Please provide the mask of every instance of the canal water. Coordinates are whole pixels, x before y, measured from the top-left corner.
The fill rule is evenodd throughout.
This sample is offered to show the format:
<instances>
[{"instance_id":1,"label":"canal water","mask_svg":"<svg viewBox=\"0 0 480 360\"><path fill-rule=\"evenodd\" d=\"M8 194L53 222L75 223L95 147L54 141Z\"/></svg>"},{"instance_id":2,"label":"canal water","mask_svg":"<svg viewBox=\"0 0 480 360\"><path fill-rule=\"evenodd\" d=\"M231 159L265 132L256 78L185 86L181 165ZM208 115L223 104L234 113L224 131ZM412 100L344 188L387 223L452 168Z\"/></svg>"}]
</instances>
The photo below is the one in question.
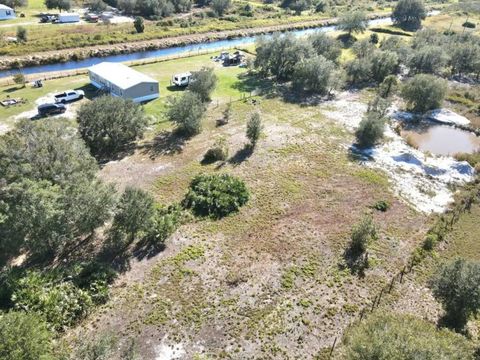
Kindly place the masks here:
<instances>
[{"instance_id":1,"label":"canal water","mask_svg":"<svg viewBox=\"0 0 480 360\"><path fill-rule=\"evenodd\" d=\"M147 51L143 51L126 54L121 54L102 57L94 57L76 61L70 61L59 63L26 67L21 70L23 74L31 74L58 71L74 70L88 67L105 61L110 62L122 62L139 60L166 56L179 55L198 52L208 50L212 50L235 47L253 44L258 36L250 36L245 37L194 44ZM314 33L318 31L327 32L331 32L335 30L337 26L325 26L316 28L288 31L297 36L303 36ZM369 26L377 26L391 23L391 18L380 18L369 21ZM0 72L0 78L11 76L20 70L5 70Z\"/></svg>"}]
</instances>

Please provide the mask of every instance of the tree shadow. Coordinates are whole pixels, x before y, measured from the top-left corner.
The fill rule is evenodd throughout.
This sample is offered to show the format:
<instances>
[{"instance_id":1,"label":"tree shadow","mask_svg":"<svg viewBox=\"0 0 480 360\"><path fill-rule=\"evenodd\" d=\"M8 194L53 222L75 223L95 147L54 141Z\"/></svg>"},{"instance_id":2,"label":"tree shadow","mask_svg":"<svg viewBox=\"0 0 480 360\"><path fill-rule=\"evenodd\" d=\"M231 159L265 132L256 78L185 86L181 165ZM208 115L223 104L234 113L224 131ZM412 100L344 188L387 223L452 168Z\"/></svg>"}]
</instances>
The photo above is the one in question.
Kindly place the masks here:
<instances>
[{"instance_id":1,"label":"tree shadow","mask_svg":"<svg viewBox=\"0 0 480 360\"><path fill-rule=\"evenodd\" d=\"M20 86L15 86L17 87L11 87L7 89L5 89L1 92L6 93L12 93L18 90L20 90L24 87Z\"/></svg>"},{"instance_id":2,"label":"tree shadow","mask_svg":"<svg viewBox=\"0 0 480 360\"><path fill-rule=\"evenodd\" d=\"M238 76L239 81L235 82L231 87L240 92L245 93L251 93L255 92L257 96L258 95L262 95L270 92L275 86L275 82L270 78L264 78L255 73L247 72L248 73L243 73Z\"/></svg>"},{"instance_id":3,"label":"tree shadow","mask_svg":"<svg viewBox=\"0 0 480 360\"><path fill-rule=\"evenodd\" d=\"M167 85L167 90L171 92L185 92L183 91L187 90L187 86L181 86L169 85L168 87Z\"/></svg>"},{"instance_id":4,"label":"tree shadow","mask_svg":"<svg viewBox=\"0 0 480 360\"><path fill-rule=\"evenodd\" d=\"M135 244L132 254L137 260L149 259L164 251L166 247L164 243L156 244L146 239L143 239Z\"/></svg>"},{"instance_id":5,"label":"tree shadow","mask_svg":"<svg viewBox=\"0 0 480 360\"><path fill-rule=\"evenodd\" d=\"M254 147L249 144L245 144L243 148L237 151L227 162L233 166L237 166L239 165L248 159L253 153Z\"/></svg>"},{"instance_id":6,"label":"tree shadow","mask_svg":"<svg viewBox=\"0 0 480 360\"><path fill-rule=\"evenodd\" d=\"M178 131L164 131L160 133L150 142L142 146L142 153L149 156L152 160L161 155L173 155L181 153L186 142L190 138L183 134Z\"/></svg>"},{"instance_id":7,"label":"tree shadow","mask_svg":"<svg viewBox=\"0 0 480 360\"><path fill-rule=\"evenodd\" d=\"M108 162L121 160L126 157L133 155L135 151L136 147L135 143L131 142L133 143L126 145L120 149L106 153L99 153L101 154L92 153L92 154L96 159L101 168L102 167L108 163Z\"/></svg>"},{"instance_id":8,"label":"tree shadow","mask_svg":"<svg viewBox=\"0 0 480 360\"><path fill-rule=\"evenodd\" d=\"M85 94L85 98L91 100L104 94L104 92L94 86L95 85L89 84L84 85L79 87L77 87L73 90L82 90Z\"/></svg>"}]
</instances>

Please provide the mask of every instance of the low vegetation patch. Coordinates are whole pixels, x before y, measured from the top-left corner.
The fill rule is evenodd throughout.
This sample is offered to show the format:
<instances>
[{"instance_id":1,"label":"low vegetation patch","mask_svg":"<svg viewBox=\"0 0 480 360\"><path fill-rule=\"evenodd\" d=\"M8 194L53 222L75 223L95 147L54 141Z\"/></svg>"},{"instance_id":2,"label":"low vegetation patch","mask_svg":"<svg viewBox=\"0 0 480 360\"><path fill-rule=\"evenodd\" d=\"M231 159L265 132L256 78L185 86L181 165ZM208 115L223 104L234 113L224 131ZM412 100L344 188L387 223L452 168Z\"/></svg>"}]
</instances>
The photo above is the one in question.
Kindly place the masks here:
<instances>
[{"instance_id":1,"label":"low vegetation patch","mask_svg":"<svg viewBox=\"0 0 480 360\"><path fill-rule=\"evenodd\" d=\"M192 181L190 185L190 189L184 199L182 204L187 208L192 209L195 214L201 216L209 216L215 218L221 218L239 210L249 199L249 193L243 181L237 178L227 174L221 174L207 175L197 175Z\"/></svg>"}]
</instances>

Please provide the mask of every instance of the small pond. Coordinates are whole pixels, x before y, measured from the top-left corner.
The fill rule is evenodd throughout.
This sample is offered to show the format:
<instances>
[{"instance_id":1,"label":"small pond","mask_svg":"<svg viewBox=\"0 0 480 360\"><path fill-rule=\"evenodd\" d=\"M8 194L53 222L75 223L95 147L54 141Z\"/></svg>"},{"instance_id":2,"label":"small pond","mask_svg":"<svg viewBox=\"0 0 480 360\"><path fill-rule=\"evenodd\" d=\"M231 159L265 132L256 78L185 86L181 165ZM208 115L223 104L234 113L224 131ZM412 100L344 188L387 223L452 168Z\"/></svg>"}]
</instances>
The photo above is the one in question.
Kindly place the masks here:
<instances>
[{"instance_id":1,"label":"small pond","mask_svg":"<svg viewBox=\"0 0 480 360\"><path fill-rule=\"evenodd\" d=\"M408 143L422 151L438 155L453 155L457 153L472 153L480 150L480 138L473 133L450 126L428 123L415 126L409 126L401 131L402 137L406 139Z\"/></svg>"}]
</instances>

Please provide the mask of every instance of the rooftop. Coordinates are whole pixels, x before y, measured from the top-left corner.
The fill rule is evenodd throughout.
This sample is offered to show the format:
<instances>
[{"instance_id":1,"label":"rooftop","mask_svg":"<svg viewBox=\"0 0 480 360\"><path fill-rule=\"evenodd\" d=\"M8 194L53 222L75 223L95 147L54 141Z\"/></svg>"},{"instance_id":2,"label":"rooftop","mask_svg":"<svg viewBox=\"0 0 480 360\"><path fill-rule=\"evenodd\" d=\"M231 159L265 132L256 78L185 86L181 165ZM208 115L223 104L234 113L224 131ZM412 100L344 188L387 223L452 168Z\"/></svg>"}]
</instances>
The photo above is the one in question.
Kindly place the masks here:
<instances>
[{"instance_id":1,"label":"rooftop","mask_svg":"<svg viewBox=\"0 0 480 360\"><path fill-rule=\"evenodd\" d=\"M123 64L119 63L103 62L96 65L89 67L88 70L96 74L102 78L115 85L122 89L127 89L138 84L145 82L151 82L158 83L158 81Z\"/></svg>"},{"instance_id":2,"label":"rooftop","mask_svg":"<svg viewBox=\"0 0 480 360\"><path fill-rule=\"evenodd\" d=\"M0 4L0 9L13 10L13 9L3 4Z\"/></svg>"}]
</instances>

